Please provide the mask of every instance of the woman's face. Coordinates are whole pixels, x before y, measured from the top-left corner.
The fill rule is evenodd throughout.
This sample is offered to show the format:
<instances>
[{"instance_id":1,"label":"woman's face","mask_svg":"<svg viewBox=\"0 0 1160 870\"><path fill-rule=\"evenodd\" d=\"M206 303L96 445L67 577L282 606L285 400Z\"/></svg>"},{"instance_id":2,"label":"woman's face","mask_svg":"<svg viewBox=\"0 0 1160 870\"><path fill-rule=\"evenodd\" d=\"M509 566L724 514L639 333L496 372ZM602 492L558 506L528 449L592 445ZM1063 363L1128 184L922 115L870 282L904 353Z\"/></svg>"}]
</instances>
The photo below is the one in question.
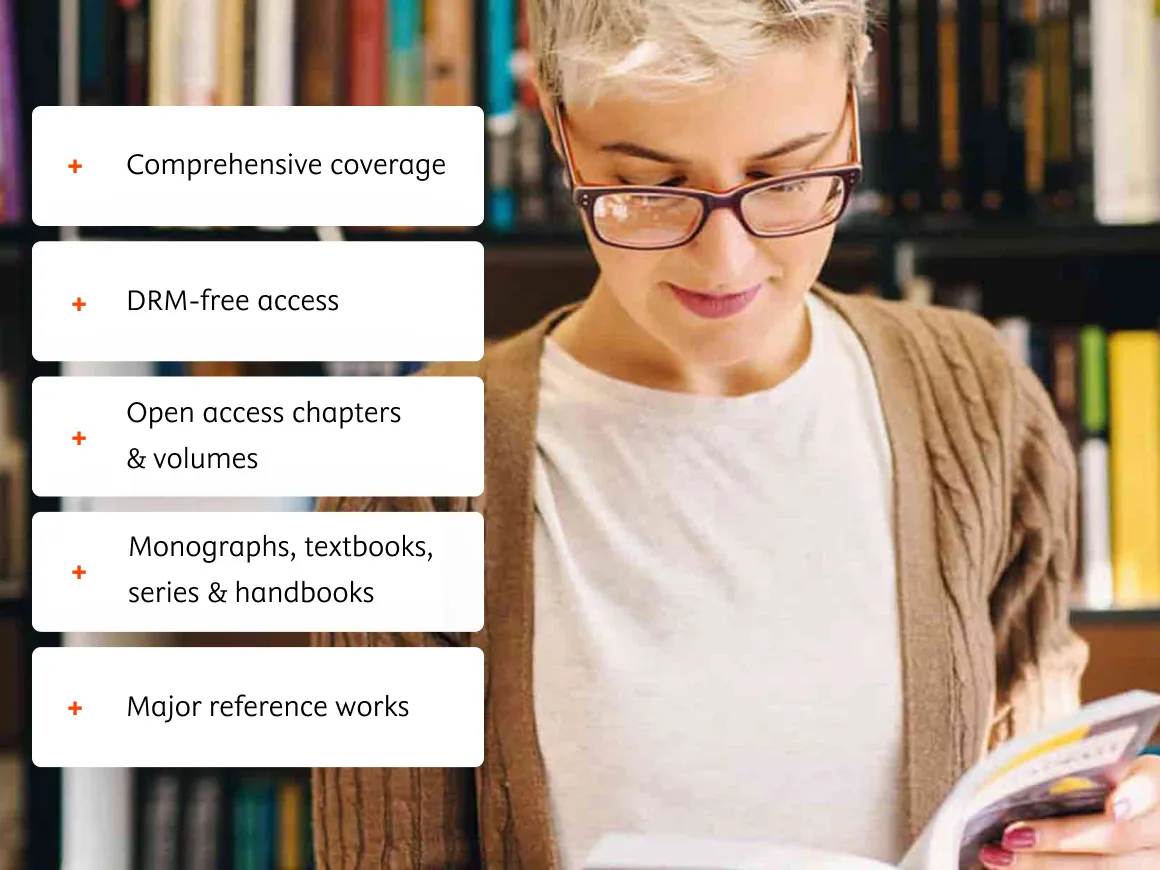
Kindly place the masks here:
<instances>
[{"instance_id":1,"label":"woman's face","mask_svg":"<svg viewBox=\"0 0 1160 870\"><path fill-rule=\"evenodd\" d=\"M751 180L844 163L848 160L852 121L847 110L848 69L843 45L836 38L805 46L778 49L716 90L690 90L686 96L660 101L619 96L600 97L592 106L567 106L565 119L575 167L582 183L667 185L722 191ZM795 318L827 255L835 231L833 226L778 240L752 237L727 208L712 212L699 235L682 247L656 251L627 250L600 243L586 223L585 230L601 271L601 284L633 322L681 359L694 365L725 366L753 359L780 324Z\"/></svg>"}]
</instances>

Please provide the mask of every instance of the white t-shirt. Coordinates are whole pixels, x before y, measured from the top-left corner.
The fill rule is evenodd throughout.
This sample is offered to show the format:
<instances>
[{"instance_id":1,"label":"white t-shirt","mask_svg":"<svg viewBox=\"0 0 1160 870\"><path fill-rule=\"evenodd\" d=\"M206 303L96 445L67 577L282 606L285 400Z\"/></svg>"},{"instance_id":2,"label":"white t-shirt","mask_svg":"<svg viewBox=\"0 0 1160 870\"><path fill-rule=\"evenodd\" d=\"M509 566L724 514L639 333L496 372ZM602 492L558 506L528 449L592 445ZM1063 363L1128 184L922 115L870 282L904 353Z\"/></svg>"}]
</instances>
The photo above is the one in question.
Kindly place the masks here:
<instances>
[{"instance_id":1,"label":"white t-shirt","mask_svg":"<svg viewBox=\"0 0 1160 870\"><path fill-rule=\"evenodd\" d=\"M819 296L808 295L812 338L808 359L776 388L737 397L709 397L650 388L606 376L579 363L549 336L542 356L536 463L534 701L554 823L565 868L577 868L604 832L631 832L764 839L897 861L904 851L901 663L893 541L891 456L870 362L852 329Z\"/></svg>"}]
</instances>

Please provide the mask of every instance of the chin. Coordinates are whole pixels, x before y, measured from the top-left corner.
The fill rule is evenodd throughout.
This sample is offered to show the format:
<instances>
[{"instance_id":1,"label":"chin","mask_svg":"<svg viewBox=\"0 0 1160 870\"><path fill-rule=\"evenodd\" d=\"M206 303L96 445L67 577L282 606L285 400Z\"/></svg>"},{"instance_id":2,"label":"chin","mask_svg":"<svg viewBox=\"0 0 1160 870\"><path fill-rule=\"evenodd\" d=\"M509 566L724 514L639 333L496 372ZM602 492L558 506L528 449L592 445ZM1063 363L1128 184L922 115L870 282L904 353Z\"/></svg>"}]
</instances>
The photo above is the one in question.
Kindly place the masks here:
<instances>
[{"instance_id":1,"label":"chin","mask_svg":"<svg viewBox=\"0 0 1160 870\"><path fill-rule=\"evenodd\" d=\"M670 326L661 330L660 338L682 359L699 366L720 368L741 363L756 356L762 344L762 335L769 331L758 328L756 323L740 323L718 322L695 332Z\"/></svg>"}]
</instances>

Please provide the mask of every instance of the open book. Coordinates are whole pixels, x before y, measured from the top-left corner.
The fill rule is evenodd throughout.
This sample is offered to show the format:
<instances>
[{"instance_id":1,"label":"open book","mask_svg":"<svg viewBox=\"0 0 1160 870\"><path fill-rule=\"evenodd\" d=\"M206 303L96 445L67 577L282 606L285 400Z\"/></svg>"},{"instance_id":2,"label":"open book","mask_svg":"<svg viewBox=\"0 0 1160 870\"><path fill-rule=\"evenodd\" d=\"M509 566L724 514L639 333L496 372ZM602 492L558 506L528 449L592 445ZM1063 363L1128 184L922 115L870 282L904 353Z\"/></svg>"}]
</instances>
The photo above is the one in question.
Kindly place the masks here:
<instances>
[{"instance_id":1,"label":"open book","mask_svg":"<svg viewBox=\"0 0 1160 870\"><path fill-rule=\"evenodd\" d=\"M1160 721L1160 695L1136 690L1091 704L1037 732L1012 739L981 760L959 780L896 870L970 870L980 866L976 857L983 844L999 841L1006 826L1014 821L1103 812L1118 772L1140 753ZM869 859L771 843L643 834L609 834L598 843L586 860L587 870L799 870L889 870L893 866Z\"/></svg>"}]
</instances>

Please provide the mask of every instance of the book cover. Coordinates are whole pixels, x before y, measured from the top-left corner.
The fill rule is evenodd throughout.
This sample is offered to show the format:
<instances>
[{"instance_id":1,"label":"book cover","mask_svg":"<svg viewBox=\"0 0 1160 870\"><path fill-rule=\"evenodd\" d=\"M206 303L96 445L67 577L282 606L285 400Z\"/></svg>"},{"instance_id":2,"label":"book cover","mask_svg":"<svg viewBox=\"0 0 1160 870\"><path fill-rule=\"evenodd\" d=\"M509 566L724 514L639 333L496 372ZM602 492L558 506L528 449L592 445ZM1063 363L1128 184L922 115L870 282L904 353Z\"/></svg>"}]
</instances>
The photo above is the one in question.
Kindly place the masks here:
<instances>
[{"instance_id":1,"label":"book cover","mask_svg":"<svg viewBox=\"0 0 1160 870\"><path fill-rule=\"evenodd\" d=\"M1031 734L1012 739L982 759L960 778L917 840L897 866L898 870L974 870L978 865L977 854L983 844L997 841L1010 822L1102 812L1119 772L1141 752L1160 719L1160 695L1135 690L1094 703ZM734 840L681 835L609 832L593 847L584 864L586 870L779 870L885 870L893 865L862 857L755 840Z\"/></svg>"}]
</instances>

